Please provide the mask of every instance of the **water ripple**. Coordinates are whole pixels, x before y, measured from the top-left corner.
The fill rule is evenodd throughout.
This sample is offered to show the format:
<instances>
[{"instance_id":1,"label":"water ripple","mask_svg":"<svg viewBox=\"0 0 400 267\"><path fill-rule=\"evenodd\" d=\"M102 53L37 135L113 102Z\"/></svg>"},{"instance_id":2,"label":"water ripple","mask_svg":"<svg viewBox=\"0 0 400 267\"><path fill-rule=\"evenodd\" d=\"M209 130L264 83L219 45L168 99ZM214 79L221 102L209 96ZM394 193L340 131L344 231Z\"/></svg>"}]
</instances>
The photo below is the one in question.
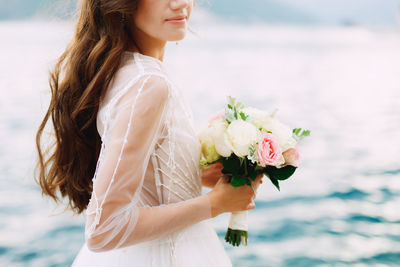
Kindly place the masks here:
<instances>
[{"instance_id":1,"label":"water ripple","mask_svg":"<svg viewBox=\"0 0 400 267\"><path fill-rule=\"evenodd\" d=\"M40 253L34 251L31 251L27 252L18 253L12 258L12 262L28 262L36 258L40 257Z\"/></svg>"},{"instance_id":2,"label":"water ripple","mask_svg":"<svg viewBox=\"0 0 400 267\"><path fill-rule=\"evenodd\" d=\"M398 169L387 170L375 171L371 171L363 172L363 175L368 176L372 176L387 175L391 175L389 176L396 175L400 175L400 168Z\"/></svg>"},{"instance_id":3,"label":"water ripple","mask_svg":"<svg viewBox=\"0 0 400 267\"><path fill-rule=\"evenodd\" d=\"M372 223L387 223L388 221L381 217L377 217L365 215L359 214L354 214L345 219L346 221L350 222L357 221L355 222L360 221Z\"/></svg>"},{"instance_id":4,"label":"water ripple","mask_svg":"<svg viewBox=\"0 0 400 267\"><path fill-rule=\"evenodd\" d=\"M84 226L68 225L64 226L58 227L46 233L43 238L54 238L58 236L62 236L66 234L81 233L84 231Z\"/></svg>"},{"instance_id":5,"label":"water ripple","mask_svg":"<svg viewBox=\"0 0 400 267\"><path fill-rule=\"evenodd\" d=\"M0 247L0 255L6 254L10 249L9 247Z\"/></svg>"},{"instance_id":6,"label":"water ripple","mask_svg":"<svg viewBox=\"0 0 400 267\"><path fill-rule=\"evenodd\" d=\"M255 200L256 205L258 210L260 209L264 209L280 207L291 205L295 203L314 203L323 201L329 199L335 198L343 200L360 200L360 201L364 200L371 194L354 188L344 192L334 192L327 195L301 196L294 196L273 200L267 200L269 201L261 200Z\"/></svg>"},{"instance_id":7,"label":"water ripple","mask_svg":"<svg viewBox=\"0 0 400 267\"><path fill-rule=\"evenodd\" d=\"M383 253L377 254L373 256L372 257L359 259L356 263L376 264L378 263L381 264L389 264L389 266L399 266L400 260L400 252L385 252L387 253Z\"/></svg>"},{"instance_id":8,"label":"water ripple","mask_svg":"<svg viewBox=\"0 0 400 267\"><path fill-rule=\"evenodd\" d=\"M326 264L326 261L322 260L323 259L304 257L293 257L284 260L283 266L292 267L294 266L299 267L308 267L319 266L322 264Z\"/></svg>"},{"instance_id":9,"label":"water ripple","mask_svg":"<svg viewBox=\"0 0 400 267\"><path fill-rule=\"evenodd\" d=\"M366 198L369 194L363 191L354 188L346 192L335 192L329 195L328 198L337 198L345 200L362 200Z\"/></svg>"}]
</instances>

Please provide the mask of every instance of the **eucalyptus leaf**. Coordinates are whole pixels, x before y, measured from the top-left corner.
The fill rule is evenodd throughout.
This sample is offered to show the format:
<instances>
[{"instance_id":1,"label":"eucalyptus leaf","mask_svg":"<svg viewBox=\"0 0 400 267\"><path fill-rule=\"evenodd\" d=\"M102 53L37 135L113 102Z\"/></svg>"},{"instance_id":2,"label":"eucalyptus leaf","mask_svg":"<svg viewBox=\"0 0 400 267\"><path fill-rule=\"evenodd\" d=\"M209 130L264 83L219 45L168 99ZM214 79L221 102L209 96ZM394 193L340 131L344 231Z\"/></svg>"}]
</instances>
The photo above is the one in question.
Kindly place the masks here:
<instances>
[{"instance_id":1,"label":"eucalyptus leaf","mask_svg":"<svg viewBox=\"0 0 400 267\"><path fill-rule=\"evenodd\" d=\"M237 102L236 106L237 106L238 109L242 109L246 106L241 102Z\"/></svg>"},{"instance_id":2,"label":"eucalyptus leaf","mask_svg":"<svg viewBox=\"0 0 400 267\"><path fill-rule=\"evenodd\" d=\"M300 139L304 137L309 136L311 132L310 130L306 130L301 128L295 128L294 130L293 128L293 132L292 130L294 136L298 139Z\"/></svg>"},{"instance_id":3,"label":"eucalyptus leaf","mask_svg":"<svg viewBox=\"0 0 400 267\"><path fill-rule=\"evenodd\" d=\"M231 113L227 113L225 116L228 123L231 123L234 119L235 121L235 118L233 114Z\"/></svg>"},{"instance_id":4,"label":"eucalyptus leaf","mask_svg":"<svg viewBox=\"0 0 400 267\"><path fill-rule=\"evenodd\" d=\"M248 116L247 116L242 112L240 112L241 119L245 121L246 121L246 120Z\"/></svg>"},{"instance_id":5,"label":"eucalyptus leaf","mask_svg":"<svg viewBox=\"0 0 400 267\"><path fill-rule=\"evenodd\" d=\"M229 104L232 104L230 105L234 106L236 99L230 96L228 96L228 100Z\"/></svg>"}]
</instances>

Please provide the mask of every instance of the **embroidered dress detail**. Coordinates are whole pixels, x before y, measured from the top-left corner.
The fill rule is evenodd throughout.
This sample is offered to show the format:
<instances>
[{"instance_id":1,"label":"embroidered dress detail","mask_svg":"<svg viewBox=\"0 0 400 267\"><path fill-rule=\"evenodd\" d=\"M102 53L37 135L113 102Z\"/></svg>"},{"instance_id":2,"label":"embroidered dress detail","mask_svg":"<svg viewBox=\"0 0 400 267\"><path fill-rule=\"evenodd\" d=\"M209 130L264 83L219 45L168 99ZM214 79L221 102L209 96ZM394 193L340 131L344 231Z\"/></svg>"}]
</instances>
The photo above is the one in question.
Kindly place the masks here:
<instances>
[{"instance_id":1,"label":"embroidered dress detail","mask_svg":"<svg viewBox=\"0 0 400 267\"><path fill-rule=\"evenodd\" d=\"M200 266L215 267L232 266L230 261L215 231L206 220L211 218L211 208L208 196L201 193L201 175L199 164L201 149L195 130L191 112L178 87L170 80L163 63L157 59L134 52L125 52L122 64L101 99L96 124L102 143L94 175L92 195L86 211L85 242L72 266L108 266L119 266L196 267Z\"/></svg>"}]
</instances>

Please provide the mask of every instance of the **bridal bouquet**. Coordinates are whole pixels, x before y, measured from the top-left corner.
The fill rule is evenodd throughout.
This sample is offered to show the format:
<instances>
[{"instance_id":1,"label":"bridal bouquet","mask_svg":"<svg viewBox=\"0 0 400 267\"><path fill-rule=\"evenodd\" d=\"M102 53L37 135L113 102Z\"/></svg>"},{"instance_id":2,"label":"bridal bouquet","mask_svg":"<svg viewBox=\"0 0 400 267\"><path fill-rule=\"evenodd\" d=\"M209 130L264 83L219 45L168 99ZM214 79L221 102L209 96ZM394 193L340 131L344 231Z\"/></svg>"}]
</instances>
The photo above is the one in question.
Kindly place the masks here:
<instances>
[{"instance_id":1,"label":"bridal bouquet","mask_svg":"<svg viewBox=\"0 0 400 267\"><path fill-rule=\"evenodd\" d=\"M275 187L280 190L279 182L288 179L295 171L299 164L299 156L298 141L304 137L309 135L311 131L298 128L292 129L275 119L275 111L271 114L265 111L245 106L234 98L228 96L228 106L211 119L207 128L199 133L199 137L202 148L202 154L200 165L202 169L218 161L222 163L223 167L222 172L229 177L230 183L235 187L248 185L252 187L251 181L255 180L258 174L263 174L267 176ZM224 240L234 246L247 245L248 234L247 217L248 210L231 213L227 232Z\"/></svg>"}]
</instances>

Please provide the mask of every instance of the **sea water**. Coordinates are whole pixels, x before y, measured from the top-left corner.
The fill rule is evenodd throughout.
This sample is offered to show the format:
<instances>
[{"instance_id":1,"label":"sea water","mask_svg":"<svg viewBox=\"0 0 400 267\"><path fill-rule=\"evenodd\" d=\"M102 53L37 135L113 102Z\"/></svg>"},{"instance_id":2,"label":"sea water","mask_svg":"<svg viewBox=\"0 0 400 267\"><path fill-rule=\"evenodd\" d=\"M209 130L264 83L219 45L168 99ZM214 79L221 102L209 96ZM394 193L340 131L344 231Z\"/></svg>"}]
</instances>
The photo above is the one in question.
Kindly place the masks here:
<instances>
[{"instance_id":1,"label":"sea water","mask_svg":"<svg viewBox=\"0 0 400 267\"><path fill-rule=\"evenodd\" d=\"M291 179L282 183L280 193L265 178L256 198L256 209L249 211L249 243L247 247L232 247L223 240L229 216L224 213L211 221L235 266L400 266L400 36L397 30L370 30L359 27L309 27L260 25L246 26L212 24L198 27L181 42L168 44L164 58L165 66L186 96L194 115L196 127L202 129L211 115L223 108L228 95L236 97L247 105L271 111L278 109L277 116L281 121L293 127L303 127L311 130L311 136L301 142L302 165ZM35 133L49 102L48 71L73 35L72 25L61 22L28 22L1 22L0 30L0 266L69 266L84 242L84 215L72 216L71 212L63 213L63 206L57 206L46 198L42 198L40 189L33 181L33 170L36 156Z\"/></svg>"}]
</instances>

